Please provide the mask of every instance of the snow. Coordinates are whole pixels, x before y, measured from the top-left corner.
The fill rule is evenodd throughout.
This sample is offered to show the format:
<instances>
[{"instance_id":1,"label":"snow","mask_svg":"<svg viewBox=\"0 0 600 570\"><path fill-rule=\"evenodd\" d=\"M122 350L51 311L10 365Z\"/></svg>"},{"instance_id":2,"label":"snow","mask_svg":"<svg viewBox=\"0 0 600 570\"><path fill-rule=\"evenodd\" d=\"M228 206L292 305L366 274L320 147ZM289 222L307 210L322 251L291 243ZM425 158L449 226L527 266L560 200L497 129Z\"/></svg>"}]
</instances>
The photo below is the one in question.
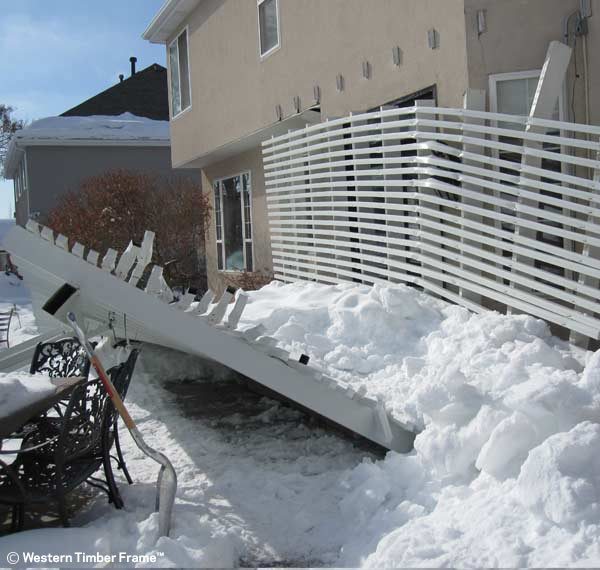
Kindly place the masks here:
<instances>
[{"instance_id":1,"label":"snow","mask_svg":"<svg viewBox=\"0 0 600 570\"><path fill-rule=\"evenodd\" d=\"M19 147L22 142L31 143L35 141L98 140L130 141L134 140L165 141L170 141L169 121L159 121L137 116L130 113L124 113L118 116L54 117L49 117L37 120L15 134L13 139Z\"/></svg>"},{"instance_id":2,"label":"snow","mask_svg":"<svg viewBox=\"0 0 600 570\"><path fill-rule=\"evenodd\" d=\"M2 243L4 237L10 230L15 224L15 219L0 219L0 250L4 249Z\"/></svg>"},{"instance_id":3,"label":"snow","mask_svg":"<svg viewBox=\"0 0 600 570\"><path fill-rule=\"evenodd\" d=\"M30 293L23 281L12 274L7 276L0 271L0 311L4 312L8 311L12 308L16 308L17 314L13 315L12 319L9 339L11 346L15 346L36 336L38 332L31 302ZM3 342L0 346L0 353L7 347Z\"/></svg>"},{"instance_id":4,"label":"snow","mask_svg":"<svg viewBox=\"0 0 600 570\"><path fill-rule=\"evenodd\" d=\"M49 378L41 375L33 375L23 372L7 374L0 373L0 418L8 416L13 412L47 396L56 390Z\"/></svg>"},{"instance_id":5,"label":"snow","mask_svg":"<svg viewBox=\"0 0 600 570\"><path fill-rule=\"evenodd\" d=\"M392 413L418 430L414 452L404 455L389 452L383 460L313 423L305 416L266 398L219 400L213 409L207 408L210 397L195 400L186 390L201 389L205 395L222 394L233 380L227 372L206 363L159 348L145 347L126 401L148 443L168 455L178 472L179 484L172 537L156 540L157 519L152 510L157 469L123 433L123 445L135 485L120 484L127 508L117 512L99 495L72 521L77 528L32 530L15 538L0 539L0 551L16 544L57 553L56 541L76 541L89 551L158 555L156 566L192 566L271 565L397 567L464 567L599 566L600 560L600 354L583 351L552 336L544 322L525 315L474 314L403 286L365 286L274 283L252 294L240 325L246 328L261 322L285 350L311 355L310 365L385 400ZM112 361L126 356L105 347L104 359Z\"/></svg>"}]
</instances>

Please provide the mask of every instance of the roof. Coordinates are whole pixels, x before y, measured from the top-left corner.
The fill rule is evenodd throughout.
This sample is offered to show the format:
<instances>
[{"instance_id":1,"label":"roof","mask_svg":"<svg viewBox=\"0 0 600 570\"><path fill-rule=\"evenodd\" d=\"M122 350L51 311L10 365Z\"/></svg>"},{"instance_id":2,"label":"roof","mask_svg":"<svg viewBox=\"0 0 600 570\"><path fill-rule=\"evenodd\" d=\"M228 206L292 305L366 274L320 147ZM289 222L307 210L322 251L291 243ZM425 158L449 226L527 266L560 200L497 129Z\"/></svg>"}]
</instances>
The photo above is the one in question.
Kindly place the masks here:
<instances>
[{"instance_id":1,"label":"roof","mask_svg":"<svg viewBox=\"0 0 600 570\"><path fill-rule=\"evenodd\" d=\"M164 4L155 16L143 34L143 38L153 43L166 43L179 29L186 19L193 11L200 4L201 0L166 0Z\"/></svg>"},{"instance_id":2,"label":"roof","mask_svg":"<svg viewBox=\"0 0 600 570\"><path fill-rule=\"evenodd\" d=\"M50 117L38 120L13 135L10 142L5 164L5 173L7 178L13 178L17 166L24 148L33 146L170 146L169 121L158 121L142 117L138 117L130 113L125 113L118 116L60 117Z\"/></svg>"},{"instance_id":3,"label":"roof","mask_svg":"<svg viewBox=\"0 0 600 570\"><path fill-rule=\"evenodd\" d=\"M167 68L155 63L65 112L60 116L73 116L120 115L128 112L139 117L145 117L156 120L169 120Z\"/></svg>"}]
</instances>

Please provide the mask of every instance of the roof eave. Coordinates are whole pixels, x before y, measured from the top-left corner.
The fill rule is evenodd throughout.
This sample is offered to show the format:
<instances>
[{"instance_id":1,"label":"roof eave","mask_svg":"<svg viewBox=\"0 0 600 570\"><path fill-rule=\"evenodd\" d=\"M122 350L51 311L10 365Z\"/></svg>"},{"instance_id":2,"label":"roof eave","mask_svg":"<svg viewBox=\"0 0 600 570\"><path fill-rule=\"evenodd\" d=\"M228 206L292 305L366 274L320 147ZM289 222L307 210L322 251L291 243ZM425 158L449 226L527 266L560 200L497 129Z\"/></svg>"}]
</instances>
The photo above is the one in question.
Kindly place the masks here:
<instances>
[{"instance_id":1,"label":"roof eave","mask_svg":"<svg viewBox=\"0 0 600 570\"><path fill-rule=\"evenodd\" d=\"M197 7L201 0L166 0L162 7L154 17L143 34L142 38L153 43L160 43L165 44L175 32L179 29L181 25L193 10Z\"/></svg>"}]
</instances>

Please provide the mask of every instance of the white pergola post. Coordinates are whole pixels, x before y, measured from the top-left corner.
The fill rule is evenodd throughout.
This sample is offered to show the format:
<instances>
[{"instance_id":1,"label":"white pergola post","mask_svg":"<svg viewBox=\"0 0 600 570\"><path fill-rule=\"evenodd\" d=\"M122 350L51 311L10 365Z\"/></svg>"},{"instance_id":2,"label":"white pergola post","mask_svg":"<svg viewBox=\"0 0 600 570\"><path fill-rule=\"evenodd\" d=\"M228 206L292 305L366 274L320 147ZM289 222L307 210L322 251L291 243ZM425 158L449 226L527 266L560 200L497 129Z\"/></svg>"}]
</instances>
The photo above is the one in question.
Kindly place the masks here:
<instances>
[{"instance_id":1,"label":"white pergola post","mask_svg":"<svg viewBox=\"0 0 600 570\"><path fill-rule=\"evenodd\" d=\"M463 99L463 108L466 110L479 111L486 111L486 91L477 89L468 88L465 93ZM465 288L461 287L459 291L461 297L481 305L481 295ZM480 223L484 222L481 216L461 210L461 218L474 221ZM483 147L472 144L463 144L463 151L466 153L482 153ZM461 203L483 208L483 202L462 196ZM464 124L471 124L484 125L485 120L468 117L465 117ZM476 192L484 192L481 187L466 183L462 186L468 190ZM460 242L464 245L478 246L478 242L462 237ZM481 166L476 161L470 160L463 160L464 164L474 166ZM481 275L481 271L473 269L470 271L477 275ZM470 229L464 225L460 227L464 232ZM462 255L469 256L464 251ZM470 133L471 137L476 135ZM461 267L466 267L461 263Z\"/></svg>"},{"instance_id":2,"label":"white pergola post","mask_svg":"<svg viewBox=\"0 0 600 570\"><path fill-rule=\"evenodd\" d=\"M555 107L558 103L572 55L572 48L558 41L552 41L549 46L544 65L541 72L536 91L528 119L553 119ZM520 206L539 207L539 204L532 200L519 196L516 203L515 222L515 238L521 236L536 240L536 231L525 227L520 221L536 221L532 216L524 214L520 211ZM542 168L542 159L529 153L527 149L536 150L542 150L542 143L529 140L525 140L523 146L523 152L521 162L522 167ZM513 264L517 262L533 267L534 263L532 259L513 253L512 258ZM538 178L527 174L521 169L519 191L523 188L525 179ZM528 124L526 128L526 132L544 131L545 129ZM510 285L511 289L515 288L515 281L511 281ZM514 312L509 306L507 310L508 315ZM517 272L513 265L511 272Z\"/></svg>"}]
</instances>

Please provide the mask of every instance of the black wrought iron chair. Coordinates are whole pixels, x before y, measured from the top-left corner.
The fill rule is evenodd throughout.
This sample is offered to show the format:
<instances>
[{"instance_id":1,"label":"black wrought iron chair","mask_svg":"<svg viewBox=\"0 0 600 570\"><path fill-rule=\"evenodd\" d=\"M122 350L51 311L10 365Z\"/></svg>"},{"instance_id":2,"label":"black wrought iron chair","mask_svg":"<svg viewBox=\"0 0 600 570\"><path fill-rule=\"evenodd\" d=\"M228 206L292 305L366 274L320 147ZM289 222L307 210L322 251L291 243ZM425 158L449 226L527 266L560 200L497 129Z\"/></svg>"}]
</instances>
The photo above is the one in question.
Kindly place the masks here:
<instances>
[{"instance_id":1,"label":"black wrought iron chair","mask_svg":"<svg viewBox=\"0 0 600 570\"><path fill-rule=\"evenodd\" d=\"M116 424L117 414L100 381L92 380L78 385L72 392L62 417L42 417L37 424L37 429L27 434L13 462L9 464L0 459L0 503L12 507L12 531L23 529L25 506L36 504L57 503L59 515L63 526L69 526L65 500L66 495L85 482L104 490L116 508L122 508L123 502L114 479L111 463L110 449L117 436ZM138 352L133 350L127 361L109 371L116 389L124 399L132 376ZM100 467L104 468L104 481L93 475ZM0 451L0 456L10 454L15 455L15 451Z\"/></svg>"},{"instance_id":2,"label":"black wrought iron chair","mask_svg":"<svg viewBox=\"0 0 600 570\"><path fill-rule=\"evenodd\" d=\"M89 377L90 363L84 348L76 338L70 337L53 342L39 343L33 355L29 373L43 373L53 377ZM117 426L115 421L115 448L117 455L116 459L118 468L122 470L129 484L133 482L126 465L120 445ZM59 415L62 415L61 405L57 405L55 409ZM125 394L128 387L126 385Z\"/></svg>"},{"instance_id":3,"label":"black wrought iron chair","mask_svg":"<svg viewBox=\"0 0 600 570\"><path fill-rule=\"evenodd\" d=\"M35 349L30 368L30 374L43 373L51 377L88 377L90 369L90 362L84 349L76 338L70 338L70 337L53 342L39 343Z\"/></svg>"},{"instance_id":4,"label":"black wrought iron chair","mask_svg":"<svg viewBox=\"0 0 600 570\"><path fill-rule=\"evenodd\" d=\"M8 349L10 346L9 342L10 328L11 322L14 312L14 308L12 308L8 311L0 312L0 344L5 344Z\"/></svg>"}]
</instances>

